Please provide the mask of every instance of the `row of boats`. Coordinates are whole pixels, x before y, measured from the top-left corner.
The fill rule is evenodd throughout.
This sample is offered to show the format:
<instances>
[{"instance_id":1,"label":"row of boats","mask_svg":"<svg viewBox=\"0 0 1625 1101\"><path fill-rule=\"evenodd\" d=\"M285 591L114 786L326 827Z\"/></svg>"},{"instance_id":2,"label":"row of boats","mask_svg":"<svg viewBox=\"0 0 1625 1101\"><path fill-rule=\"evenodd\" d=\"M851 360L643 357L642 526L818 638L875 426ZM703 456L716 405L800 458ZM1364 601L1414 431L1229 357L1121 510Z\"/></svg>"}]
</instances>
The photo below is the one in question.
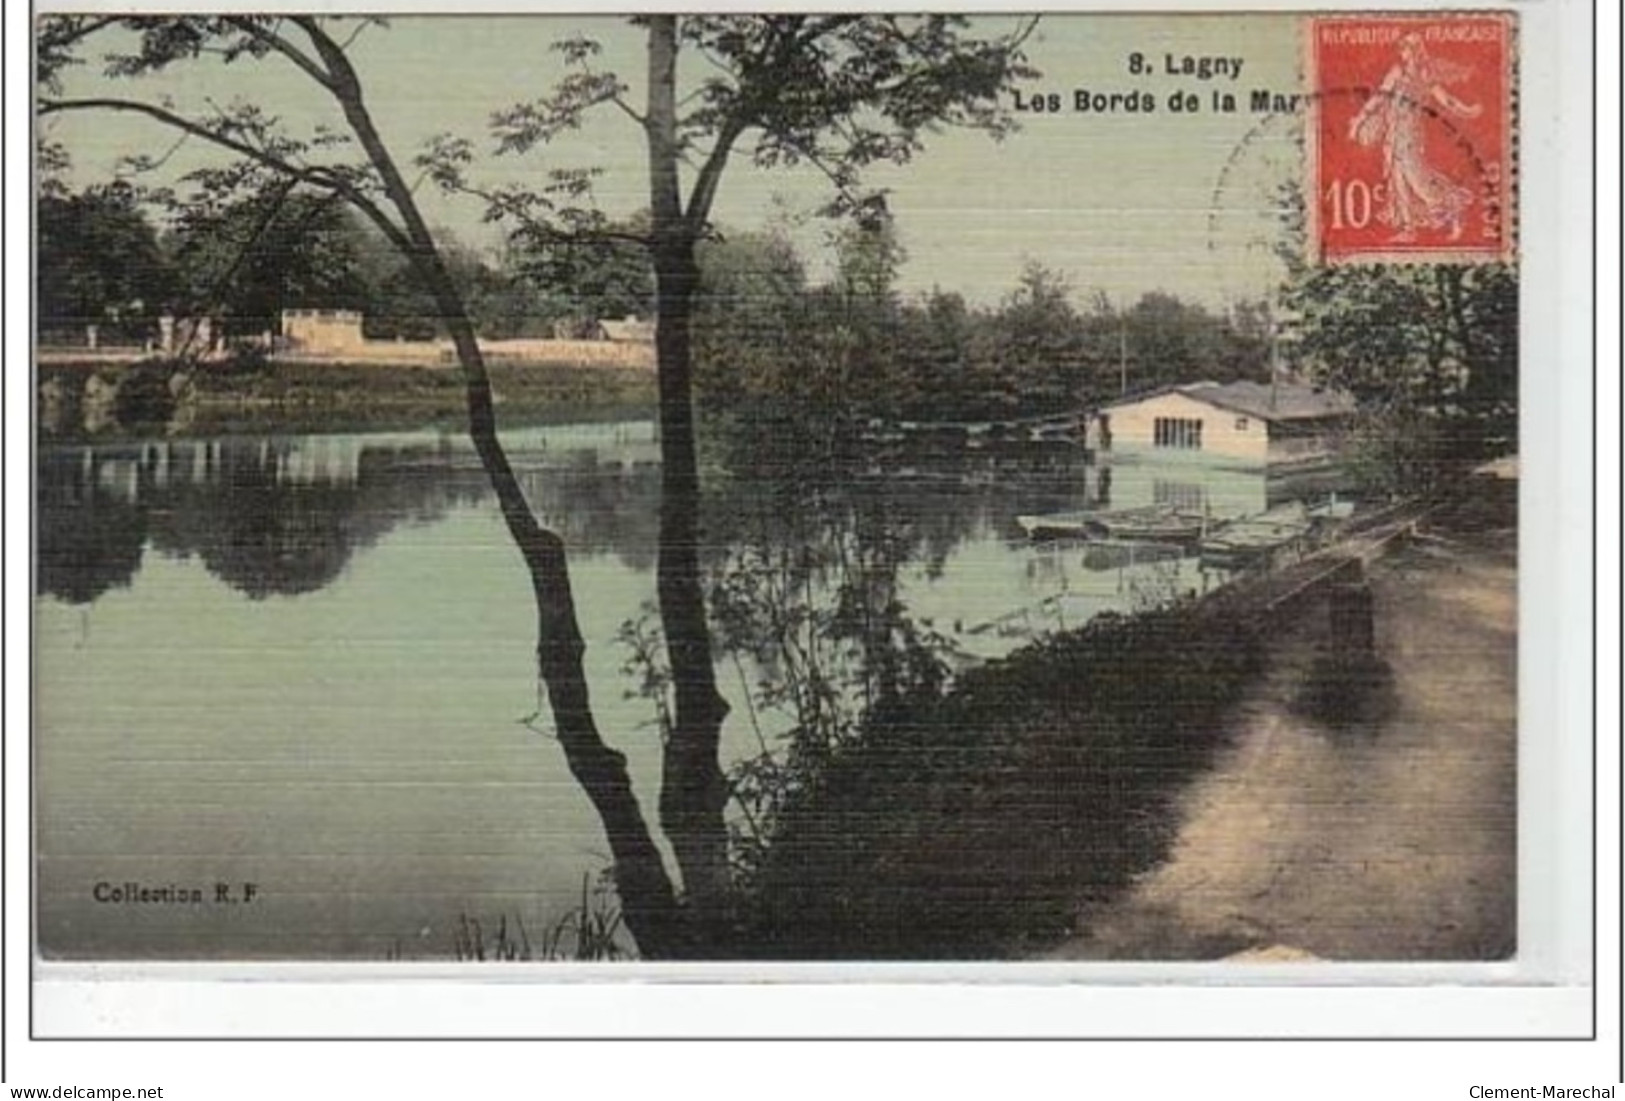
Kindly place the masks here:
<instances>
[{"instance_id":1,"label":"row of boats","mask_svg":"<svg viewBox=\"0 0 1625 1101\"><path fill-rule=\"evenodd\" d=\"M1172 506L1151 506L1127 509L1017 516L1017 524L1032 541L1085 540L1100 559L1135 558L1135 548L1145 546L1144 558L1157 557L1156 548L1176 548L1181 555L1194 546L1205 564L1220 568L1246 568L1272 558L1281 550L1300 549L1334 521L1348 517L1353 503L1334 498L1312 507L1301 501L1292 501L1256 514L1229 517Z\"/></svg>"}]
</instances>

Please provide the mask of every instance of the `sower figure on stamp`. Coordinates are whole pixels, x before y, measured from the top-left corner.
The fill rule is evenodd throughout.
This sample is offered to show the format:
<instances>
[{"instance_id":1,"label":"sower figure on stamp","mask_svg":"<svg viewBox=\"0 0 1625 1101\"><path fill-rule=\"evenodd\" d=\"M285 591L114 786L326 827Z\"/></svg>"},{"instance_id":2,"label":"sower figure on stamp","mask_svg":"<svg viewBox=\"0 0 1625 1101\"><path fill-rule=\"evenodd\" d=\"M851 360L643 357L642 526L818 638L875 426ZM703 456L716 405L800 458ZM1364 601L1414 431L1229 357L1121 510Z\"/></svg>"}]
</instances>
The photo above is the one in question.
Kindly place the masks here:
<instances>
[{"instance_id":1,"label":"sower figure on stamp","mask_svg":"<svg viewBox=\"0 0 1625 1101\"><path fill-rule=\"evenodd\" d=\"M1396 230L1395 240L1412 241L1418 229L1449 228L1451 241L1461 237L1463 216L1473 200L1473 192L1427 163L1423 130L1426 118L1437 113L1432 102L1460 117L1471 118L1479 116L1483 105L1466 103L1447 92L1445 84L1458 82L1471 74L1469 67L1427 55L1420 35L1411 32L1399 40L1401 60L1389 70L1378 89L1350 122L1350 137L1367 148L1382 140L1387 188L1379 218Z\"/></svg>"}]
</instances>

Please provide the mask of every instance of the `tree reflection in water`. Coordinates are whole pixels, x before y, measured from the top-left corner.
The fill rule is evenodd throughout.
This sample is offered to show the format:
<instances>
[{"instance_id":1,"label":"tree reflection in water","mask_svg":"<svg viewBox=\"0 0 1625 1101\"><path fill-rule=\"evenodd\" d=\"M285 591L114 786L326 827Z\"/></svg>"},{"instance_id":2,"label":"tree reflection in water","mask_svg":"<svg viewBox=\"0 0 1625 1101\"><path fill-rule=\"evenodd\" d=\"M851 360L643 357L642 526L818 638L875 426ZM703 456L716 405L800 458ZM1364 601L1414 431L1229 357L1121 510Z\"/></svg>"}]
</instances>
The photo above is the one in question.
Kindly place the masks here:
<instances>
[{"instance_id":1,"label":"tree reflection in water","mask_svg":"<svg viewBox=\"0 0 1625 1101\"><path fill-rule=\"evenodd\" d=\"M39 593L76 603L90 602L111 588L129 585L147 548L176 559L196 556L210 573L250 599L307 594L334 582L354 556L401 523L432 523L456 505L481 503L488 490L461 441L425 434L390 437L349 436L156 441L42 451L39 462ZM703 558L713 575L750 548L780 551L852 543L845 555L862 560L877 601L895 588L897 569L906 561L934 579L954 549L969 537L1007 529L1014 507L1007 478L996 486L993 468L952 459L895 470L849 449L809 454L804 444L775 439L713 439L714 455L706 481ZM653 569L658 535L659 471L645 425L604 426L561 448L547 436L513 446L521 483L536 509L578 555L613 555L628 569L643 574ZM1043 508L1029 493L1024 507Z\"/></svg>"},{"instance_id":2,"label":"tree reflection in water","mask_svg":"<svg viewBox=\"0 0 1625 1101\"><path fill-rule=\"evenodd\" d=\"M72 453L42 453L39 460L38 504L37 586L39 593L52 595L70 604L89 604L113 588L127 587L140 566L148 532L146 510L120 497L97 483L98 469Z\"/></svg>"},{"instance_id":3,"label":"tree reflection in water","mask_svg":"<svg viewBox=\"0 0 1625 1101\"><path fill-rule=\"evenodd\" d=\"M738 438L726 466L737 473L718 479L706 501L707 570L718 660L735 665L734 702L755 726L761 752L735 762L729 776L733 794L736 872L746 885L758 874L781 814L876 723L905 714L941 692L949 679L950 644L937 623L916 613L908 600L911 582L941 578L950 555L969 539L1000 539L1012 526L1018 484L1029 495L1059 472L1071 493L1081 482L1076 469L1012 469L991 455L919 455L904 465L856 444L802 436L789 426L773 440ZM651 630L648 616L622 636L634 642ZM646 689L664 684L664 670L642 670Z\"/></svg>"},{"instance_id":4,"label":"tree reflection in water","mask_svg":"<svg viewBox=\"0 0 1625 1101\"><path fill-rule=\"evenodd\" d=\"M420 463L433 457L429 449L376 449L341 446L317 457L294 442L243 439L154 443L57 451L42 454L39 470L39 593L85 604L114 586L129 586L146 546L173 559L196 556L210 574L251 599L313 592L336 580L357 550L369 546L401 522L432 522L457 503L478 500L481 491L473 477L426 475Z\"/></svg>"}]
</instances>

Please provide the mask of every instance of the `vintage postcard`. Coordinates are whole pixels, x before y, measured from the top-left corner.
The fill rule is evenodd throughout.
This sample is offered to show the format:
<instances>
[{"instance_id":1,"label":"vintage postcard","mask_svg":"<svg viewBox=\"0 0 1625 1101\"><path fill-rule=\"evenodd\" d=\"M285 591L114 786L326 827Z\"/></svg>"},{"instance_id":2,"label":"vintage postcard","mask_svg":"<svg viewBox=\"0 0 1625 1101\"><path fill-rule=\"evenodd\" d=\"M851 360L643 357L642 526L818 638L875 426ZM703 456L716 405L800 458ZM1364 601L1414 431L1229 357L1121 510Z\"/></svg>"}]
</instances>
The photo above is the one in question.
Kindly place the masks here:
<instances>
[{"instance_id":1,"label":"vintage postcard","mask_svg":"<svg viewBox=\"0 0 1625 1101\"><path fill-rule=\"evenodd\" d=\"M38 963L296 961L567 965L580 961L808 963L1520 963L1520 856L1520 304L1552 294L1523 280L1519 14L1448 12L568 15L44 14L36 21L34 932Z\"/></svg>"}]
</instances>

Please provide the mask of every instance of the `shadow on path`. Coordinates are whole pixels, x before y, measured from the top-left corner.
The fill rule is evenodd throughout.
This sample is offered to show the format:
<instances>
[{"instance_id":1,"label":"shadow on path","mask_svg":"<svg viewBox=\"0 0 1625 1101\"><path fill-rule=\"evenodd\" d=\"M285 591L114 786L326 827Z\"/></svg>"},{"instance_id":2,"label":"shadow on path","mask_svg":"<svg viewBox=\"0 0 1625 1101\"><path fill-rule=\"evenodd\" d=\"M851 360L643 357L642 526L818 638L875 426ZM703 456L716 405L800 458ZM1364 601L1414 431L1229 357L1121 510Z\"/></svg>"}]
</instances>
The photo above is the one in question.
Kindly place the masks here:
<instances>
[{"instance_id":1,"label":"shadow on path","mask_svg":"<svg viewBox=\"0 0 1625 1101\"><path fill-rule=\"evenodd\" d=\"M1516 937L1516 548L1510 527L1488 525L1477 515L1467 529L1448 521L1424 531L1414 545L1373 567L1377 653L1392 672L1380 707L1335 729L1304 715L1302 692L1325 639L1325 605L1316 606L1271 646L1266 674L1234 712L1233 741L1211 772L1191 785L1180 800L1183 824L1169 859L1140 877L1126 893L1079 917L1080 934L1053 951L1052 958L1134 960L1212 959L1251 949L1283 959L1302 954L1337 960L1484 960L1510 957Z\"/></svg>"}]
</instances>

